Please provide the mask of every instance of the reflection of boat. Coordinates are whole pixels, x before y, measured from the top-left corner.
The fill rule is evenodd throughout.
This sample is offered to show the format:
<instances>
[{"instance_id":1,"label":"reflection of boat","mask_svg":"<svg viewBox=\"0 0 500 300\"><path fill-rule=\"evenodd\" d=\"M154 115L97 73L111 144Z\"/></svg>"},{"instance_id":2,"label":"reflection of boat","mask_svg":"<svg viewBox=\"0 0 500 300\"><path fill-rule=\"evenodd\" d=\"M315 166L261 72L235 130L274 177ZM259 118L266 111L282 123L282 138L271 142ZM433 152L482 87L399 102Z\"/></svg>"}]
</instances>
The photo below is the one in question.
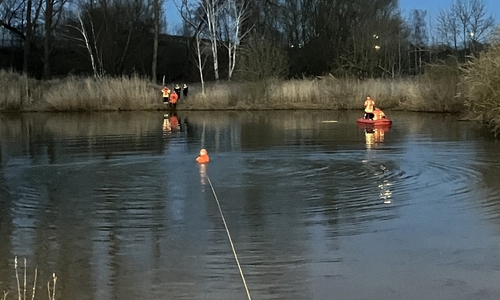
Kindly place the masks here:
<instances>
[{"instance_id":1,"label":"reflection of boat","mask_svg":"<svg viewBox=\"0 0 500 300\"><path fill-rule=\"evenodd\" d=\"M391 126L392 122L390 119L386 118L382 118L377 120L373 120L361 118L357 119L357 125L368 126L376 126L380 127L382 126L386 127Z\"/></svg>"},{"instance_id":2,"label":"reflection of boat","mask_svg":"<svg viewBox=\"0 0 500 300\"><path fill-rule=\"evenodd\" d=\"M389 129L391 128L387 127L373 126L375 127L364 127L365 135L365 141L367 146L370 147L374 144L378 143L382 143L384 142L385 132L391 130Z\"/></svg>"}]
</instances>

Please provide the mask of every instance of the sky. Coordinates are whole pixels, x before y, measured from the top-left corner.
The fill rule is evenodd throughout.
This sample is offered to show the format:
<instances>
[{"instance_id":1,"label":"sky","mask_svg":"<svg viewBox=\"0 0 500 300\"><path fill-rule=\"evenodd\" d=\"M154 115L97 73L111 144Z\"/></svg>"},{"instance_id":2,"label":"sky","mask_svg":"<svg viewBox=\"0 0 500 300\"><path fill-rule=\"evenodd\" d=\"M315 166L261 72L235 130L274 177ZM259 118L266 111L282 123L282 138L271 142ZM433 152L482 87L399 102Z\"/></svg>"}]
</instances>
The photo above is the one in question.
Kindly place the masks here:
<instances>
[{"instance_id":1,"label":"sky","mask_svg":"<svg viewBox=\"0 0 500 300\"><path fill-rule=\"evenodd\" d=\"M440 10L449 10L455 0L399 0L400 8L401 8L403 17L407 18L411 10L416 9L426 10L432 19L436 17ZM487 11L488 15L492 15L499 24L500 22L500 0L483 0Z\"/></svg>"},{"instance_id":2,"label":"sky","mask_svg":"<svg viewBox=\"0 0 500 300\"><path fill-rule=\"evenodd\" d=\"M411 10L416 9L426 10L431 23L435 22L438 14L440 10L448 10L455 1L456 0L399 0L400 8L402 12L402 16L407 19ZM165 7L166 17L168 25L168 33L174 34L180 23L179 13L175 5L175 1L180 4L181 0L166 0ZM498 24L500 24L500 0L483 0L485 4L488 14L493 16Z\"/></svg>"}]
</instances>

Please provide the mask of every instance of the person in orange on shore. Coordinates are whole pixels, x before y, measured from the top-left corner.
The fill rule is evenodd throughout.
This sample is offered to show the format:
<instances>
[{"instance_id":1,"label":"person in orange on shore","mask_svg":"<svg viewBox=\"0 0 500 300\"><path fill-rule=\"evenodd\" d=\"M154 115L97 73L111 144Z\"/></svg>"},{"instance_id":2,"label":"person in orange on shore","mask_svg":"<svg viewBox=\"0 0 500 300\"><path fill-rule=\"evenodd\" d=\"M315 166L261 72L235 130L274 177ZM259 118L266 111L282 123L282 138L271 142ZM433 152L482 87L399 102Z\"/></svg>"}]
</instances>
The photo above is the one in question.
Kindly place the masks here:
<instances>
[{"instance_id":1,"label":"person in orange on shore","mask_svg":"<svg viewBox=\"0 0 500 300\"><path fill-rule=\"evenodd\" d=\"M373 120L374 116L373 112L374 110L375 103L370 96L367 96L367 97L364 103L365 110L365 114L364 118L367 119Z\"/></svg>"},{"instance_id":2,"label":"person in orange on shore","mask_svg":"<svg viewBox=\"0 0 500 300\"><path fill-rule=\"evenodd\" d=\"M373 120L378 120L386 118L386 117L383 111L378 108L375 108L373 112L374 116Z\"/></svg>"},{"instance_id":3,"label":"person in orange on shore","mask_svg":"<svg viewBox=\"0 0 500 300\"><path fill-rule=\"evenodd\" d=\"M163 100L164 104L167 104L169 101L170 89L165 85L161 90L163 96Z\"/></svg>"},{"instance_id":4,"label":"person in orange on shore","mask_svg":"<svg viewBox=\"0 0 500 300\"><path fill-rule=\"evenodd\" d=\"M175 108L177 103L178 97L177 93L173 92L174 93L170 93L170 101L169 103L170 107Z\"/></svg>"},{"instance_id":5,"label":"person in orange on shore","mask_svg":"<svg viewBox=\"0 0 500 300\"><path fill-rule=\"evenodd\" d=\"M197 162L201 164L207 163L211 160L210 159L206 150L207 149L201 149L199 155L196 159Z\"/></svg>"}]
</instances>

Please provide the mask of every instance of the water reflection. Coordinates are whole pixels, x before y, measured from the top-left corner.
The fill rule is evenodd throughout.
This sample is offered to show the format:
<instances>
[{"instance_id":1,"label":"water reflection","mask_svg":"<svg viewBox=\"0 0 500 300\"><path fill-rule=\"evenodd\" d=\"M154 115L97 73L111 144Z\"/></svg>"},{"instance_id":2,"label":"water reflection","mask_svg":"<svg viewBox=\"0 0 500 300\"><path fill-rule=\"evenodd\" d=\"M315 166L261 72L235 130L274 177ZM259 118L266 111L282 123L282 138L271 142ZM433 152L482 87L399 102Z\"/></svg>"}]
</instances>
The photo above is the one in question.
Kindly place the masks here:
<instances>
[{"instance_id":1,"label":"water reflection","mask_svg":"<svg viewBox=\"0 0 500 300\"><path fill-rule=\"evenodd\" d=\"M208 174L220 199L253 299L330 299L332 295L344 299L379 299L440 298L444 290L454 299L474 298L478 290L484 290L483 295L500 296L497 256L500 242L498 210L500 145L479 135L470 124L458 124L444 117L393 113L391 130L360 130L356 125L357 113L312 111L308 112L180 112L176 115L151 112L96 114L60 114L0 115L0 286L16 286L11 272L11 257L18 255L37 265L44 281L54 272L58 274L61 299L244 299L245 294L213 195L206 192ZM211 156L210 168L194 161L201 148L207 148ZM468 282L461 286L448 283Z\"/></svg>"},{"instance_id":2,"label":"water reflection","mask_svg":"<svg viewBox=\"0 0 500 300\"><path fill-rule=\"evenodd\" d=\"M385 133L390 130L391 126L366 126L361 128L365 129L364 130L365 134L365 142L368 149L372 148L375 144L384 143Z\"/></svg>"},{"instance_id":3,"label":"water reflection","mask_svg":"<svg viewBox=\"0 0 500 300\"><path fill-rule=\"evenodd\" d=\"M162 126L163 132L165 137L169 136L171 133L180 129L180 124L179 120L177 116L177 112L170 112L172 113L167 113L163 115L163 122Z\"/></svg>"},{"instance_id":4,"label":"water reflection","mask_svg":"<svg viewBox=\"0 0 500 300\"><path fill-rule=\"evenodd\" d=\"M376 170L373 175L377 180L379 182L378 186L380 199L382 200L384 204L392 204L392 194L391 187L393 184L390 178L384 175L391 172L386 166L377 161L373 162L376 158L373 157L371 153L367 153L367 158L363 161L366 163L375 163L376 167ZM365 132L365 143L368 150L372 150L374 146L379 145L384 142L386 132L390 131L391 127L390 125L374 126L363 126L357 125Z\"/></svg>"},{"instance_id":5,"label":"water reflection","mask_svg":"<svg viewBox=\"0 0 500 300\"><path fill-rule=\"evenodd\" d=\"M205 186L207 185L206 170L206 164L199 164L200 179L200 183L202 192L205 192Z\"/></svg>"}]
</instances>

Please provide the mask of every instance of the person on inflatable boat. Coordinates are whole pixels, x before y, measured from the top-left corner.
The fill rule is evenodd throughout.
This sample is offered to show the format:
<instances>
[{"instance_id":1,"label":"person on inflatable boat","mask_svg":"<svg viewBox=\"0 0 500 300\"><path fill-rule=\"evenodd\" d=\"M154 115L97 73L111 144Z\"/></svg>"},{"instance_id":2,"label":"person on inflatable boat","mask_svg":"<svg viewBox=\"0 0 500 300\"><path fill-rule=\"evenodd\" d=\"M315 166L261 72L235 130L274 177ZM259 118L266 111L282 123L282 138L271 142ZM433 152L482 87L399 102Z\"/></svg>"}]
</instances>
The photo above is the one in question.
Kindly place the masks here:
<instances>
[{"instance_id":1,"label":"person on inflatable boat","mask_svg":"<svg viewBox=\"0 0 500 300\"><path fill-rule=\"evenodd\" d=\"M365 113L364 118L367 119L373 120L374 116L374 112L373 114L375 103L370 96L367 96L367 97L364 103L365 111L364 109Z\"/></svg>"},{"instance_id":2,"label":"person on inflatable boat","mask_svg":"<svg viewBox=\"0 0 500 300\"><path fill-rule=\"evenodd\" d=\"M374 114L373 120L378 120L386 118L386 116L383 111L378 108L375 108L373 111L373 116Z\"/></svg>"}]
</instances>

